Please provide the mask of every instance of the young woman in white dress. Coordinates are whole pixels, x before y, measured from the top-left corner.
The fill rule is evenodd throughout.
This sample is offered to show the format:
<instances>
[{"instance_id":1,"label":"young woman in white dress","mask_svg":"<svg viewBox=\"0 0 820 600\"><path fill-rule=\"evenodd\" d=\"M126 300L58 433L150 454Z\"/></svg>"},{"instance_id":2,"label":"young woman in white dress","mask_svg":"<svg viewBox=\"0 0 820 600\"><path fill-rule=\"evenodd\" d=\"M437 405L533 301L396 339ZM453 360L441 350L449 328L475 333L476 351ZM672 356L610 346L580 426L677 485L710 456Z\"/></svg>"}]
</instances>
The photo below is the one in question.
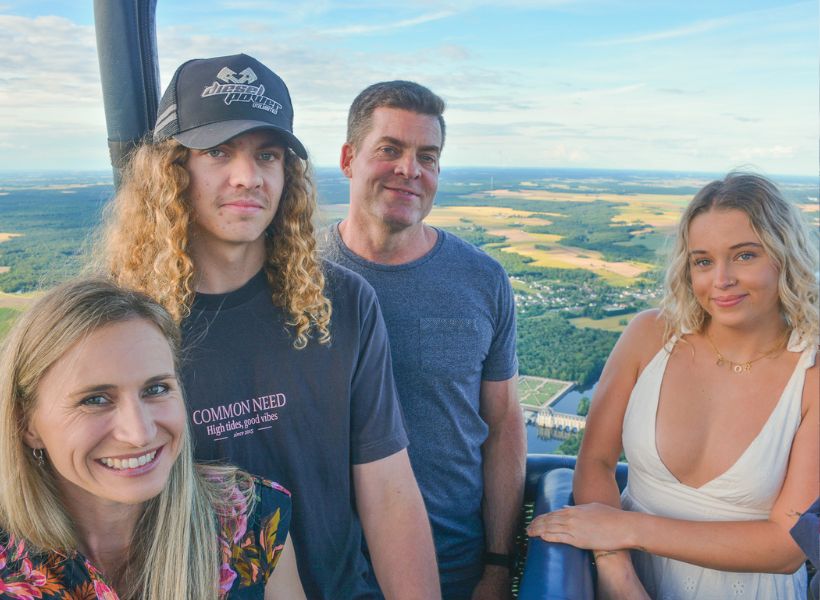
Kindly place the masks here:
<instances>
[{"instance_id":1,"label":"young woman in white dress","mask_svg":"<svg viewBox=\"0 0 820 600\"><path fill-rule=\"evenodd\" d=\"M818 495L820 471L820 419L817 353L818 325L817 241L808 230L803 217L769 180L752 174L731 173L723 180L709 183L695 197L682 216L666 280L666 294L660 308L636 315L620 338L605 367L592 402L574 479L575 505L534 519L528 533L594 551L599 597L660 600L754 598L761 600L806 598L805 557L788 531ZM613 476L622 448L630 465L628 487L621 496Z\"/></svg>"}]
</instances>

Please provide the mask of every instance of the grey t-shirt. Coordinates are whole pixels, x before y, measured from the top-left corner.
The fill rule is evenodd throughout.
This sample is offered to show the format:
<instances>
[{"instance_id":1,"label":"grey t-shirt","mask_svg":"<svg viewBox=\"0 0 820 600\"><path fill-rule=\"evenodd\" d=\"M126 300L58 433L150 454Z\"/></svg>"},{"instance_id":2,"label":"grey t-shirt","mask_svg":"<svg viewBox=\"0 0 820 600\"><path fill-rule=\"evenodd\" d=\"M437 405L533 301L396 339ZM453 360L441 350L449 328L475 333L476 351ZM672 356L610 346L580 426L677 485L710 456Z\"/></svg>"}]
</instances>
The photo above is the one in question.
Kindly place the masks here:
<instances>
[{"instance_id":1,"label":"grey t-shirt","mask_svg":"<svg viewBox=\"0 0 820 600\"><path fill-rule=\"evenodd\" d=\"M500 265L479 249L440 229L434 249L419 259L403 265L384 265L367 261L344 246L335 224L328 230L323 250L325 257L361 274L375 288L389 334L394 373L410 442L408 453L430 517L443 584L479 578L483 569L482 558L484 543L481 507L483 480L481 448L489 429L478 413L481 380L501 381L513 377L517 371L514 300L508 277Z\"/></svg>"},{"instance_id":2,"label":"grey t-shirt","mask_svg":"<svg viewBox=\"0 0 820 600\"><path fill-rule=\"evenodd\" d=\"M373 290L360 276L329 262L325 265L326 293L332 302L331 343L328 347L312 340L305 349L296 350L282 311L273 305L265 273L261 271L237 291L220 295L196 294L190 316L183 322L183 375L197 460L221 460L238 465L249 472L280 483L293 493L292 534L305 593L309 599L360 599L380 597L368 583L368 565L361 551L362 529L354 508L352 465L371 462L398 452L408 444L396 395L385 328Z\"/></svg>"}]
</instances>

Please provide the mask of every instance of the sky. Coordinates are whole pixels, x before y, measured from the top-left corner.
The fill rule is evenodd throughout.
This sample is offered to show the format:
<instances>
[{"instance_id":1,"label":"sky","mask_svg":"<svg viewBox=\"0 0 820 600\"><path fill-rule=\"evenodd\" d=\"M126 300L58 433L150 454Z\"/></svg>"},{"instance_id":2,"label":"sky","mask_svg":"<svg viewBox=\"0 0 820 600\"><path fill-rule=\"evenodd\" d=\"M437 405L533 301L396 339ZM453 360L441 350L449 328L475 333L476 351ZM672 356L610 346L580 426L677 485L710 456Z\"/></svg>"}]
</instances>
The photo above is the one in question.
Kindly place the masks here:
<instances>
[{"instance_id":1,"label":"sky","mask_svg":"<svg viewBox=\"0 0 820 600\"><path fill-rule=\"evenodd\" d=\"M185 60L245 52L267 64L287 81L295 107L295 131L317 166L337 166L350 101L368 84L388 79L410 79L426 85L446 100L447 143L441 166L548 167L724 172L741 166L769 174L817 175L819 162L818 1L773 0L407 0L387 3L368 0L157 0L157 33L162 87L166 86L177 66ZM95 170L109 167L91 0L0 0L0 170Z\"/></svg>"}]
</instances>

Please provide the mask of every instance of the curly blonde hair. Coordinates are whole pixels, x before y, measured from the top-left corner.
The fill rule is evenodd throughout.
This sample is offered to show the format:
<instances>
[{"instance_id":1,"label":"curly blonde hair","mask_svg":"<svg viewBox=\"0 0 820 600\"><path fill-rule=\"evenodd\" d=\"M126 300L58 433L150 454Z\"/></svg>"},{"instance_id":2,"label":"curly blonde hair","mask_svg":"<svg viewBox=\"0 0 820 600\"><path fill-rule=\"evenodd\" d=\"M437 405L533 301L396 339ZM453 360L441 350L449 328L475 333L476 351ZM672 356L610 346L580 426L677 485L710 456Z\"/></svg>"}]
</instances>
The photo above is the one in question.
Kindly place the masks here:
<instances>
[{"instance_id":1,"label":"curly blonde hair","mask_svg":"<svg viewBox=\"0 0 820 600\"><path fill-rule=\"evenodd\" d=\"M145 292L163 305L178 322L188 316L194 295L194 265L188 252L189 232L192 214L187 195L190 178L185 166L190 150L175 140L170 139L157 143L144 142L133 154L123 174L122 184L115 198L107 208L94 263L120 285ZM314 334L322 345L330 342L331 303L324 293L325 279L318 256L313 221L316 204L316 194L309 165L287 148L285 155L285 184L278 209L266 232L267 257L264 265L271 290L273 303L288 313L296 348L304 348Z\"/></svg>"},{"instance_id":2,"label":"curly blonde hair","mask_svg":"<svg viewBox=\"0 0 820 600\"><path fill-rule=\"evenodd\" d=\"M708 314L698 302L692 290L689 254L689 228L694 217L711 210L740 210L748 216L752 228L759 238L766 252L779 270L778 290L782 313L787 326L796 331L801 338L816 344L820 314L818 299L818 245L809 230L806 221L795 206L784 198L773 182L760 175L742 172L730 172L725 179L711 182L699 191L684 211L678 226L665 279L665 294L660 306L667 323L667 337L682 335L684 331L700 332L708 322Z\"/></svg>"}]
</instances>

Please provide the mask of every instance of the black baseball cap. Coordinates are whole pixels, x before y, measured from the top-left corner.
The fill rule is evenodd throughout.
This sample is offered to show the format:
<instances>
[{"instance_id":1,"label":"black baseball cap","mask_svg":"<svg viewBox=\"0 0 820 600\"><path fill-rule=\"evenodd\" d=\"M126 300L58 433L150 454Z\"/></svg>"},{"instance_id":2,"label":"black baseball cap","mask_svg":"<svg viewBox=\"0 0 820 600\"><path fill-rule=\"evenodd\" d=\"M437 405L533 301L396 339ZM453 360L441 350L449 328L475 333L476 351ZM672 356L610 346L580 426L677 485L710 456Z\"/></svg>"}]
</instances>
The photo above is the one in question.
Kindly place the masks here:
<instances>
[{"instance_id":1,"label":"black baseball cap","mask_svg":"<svg viewBox=\"0 0 820 600\"><path fill-rule=\"evenodd\" d=\"M293 108L288 90L283 80L259 61L245 54L187 61L177 69L160 102L153 138L157 142L172 137L188 148L199 149L213 148L240 134L257 130L268 129L276 131L296 154L303 159L307 159L307 153L303 145L293 134Z\"/></svg>"}]
</instances>

